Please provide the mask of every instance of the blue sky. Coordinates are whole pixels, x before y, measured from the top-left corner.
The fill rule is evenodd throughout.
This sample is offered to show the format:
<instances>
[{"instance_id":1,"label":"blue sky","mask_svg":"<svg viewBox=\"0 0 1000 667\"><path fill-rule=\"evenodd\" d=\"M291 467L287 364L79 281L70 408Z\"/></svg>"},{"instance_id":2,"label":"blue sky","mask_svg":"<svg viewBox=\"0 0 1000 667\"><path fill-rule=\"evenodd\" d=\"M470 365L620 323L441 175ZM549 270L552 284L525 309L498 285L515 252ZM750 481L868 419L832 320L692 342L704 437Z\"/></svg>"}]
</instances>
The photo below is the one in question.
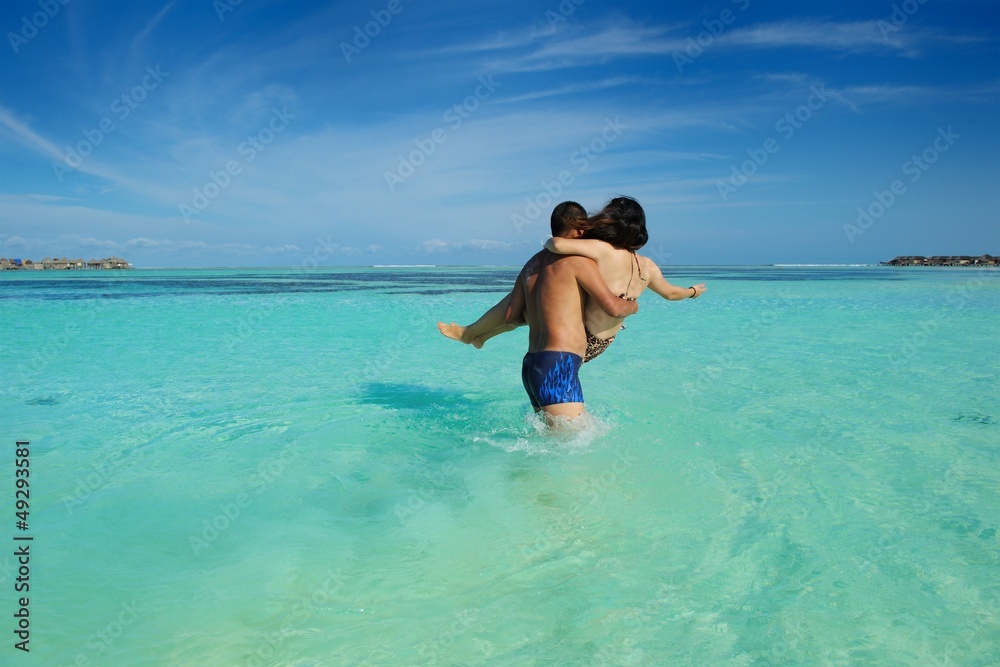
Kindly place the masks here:
<instances>
[{"instance_id":1,"label":"blue sky","mask_svg":"<svg viewBox=\"0 0 1000 667\"><path fill-rule=\"evenodd\" d=\"M519 264L540 245L553 203L572 198L593 211L617 193L634 196L645 206L650 232L646 253L662 264L704 264L876 262L900 254L1000 253L1000 2L911 1L901 2L606 2L602 0L442 2L405 0L339 3L248 0L99 1L95 0L0 1L0 256L125 257L141 267L369 265L376 264Z\"/></svg>"}]
</instances>

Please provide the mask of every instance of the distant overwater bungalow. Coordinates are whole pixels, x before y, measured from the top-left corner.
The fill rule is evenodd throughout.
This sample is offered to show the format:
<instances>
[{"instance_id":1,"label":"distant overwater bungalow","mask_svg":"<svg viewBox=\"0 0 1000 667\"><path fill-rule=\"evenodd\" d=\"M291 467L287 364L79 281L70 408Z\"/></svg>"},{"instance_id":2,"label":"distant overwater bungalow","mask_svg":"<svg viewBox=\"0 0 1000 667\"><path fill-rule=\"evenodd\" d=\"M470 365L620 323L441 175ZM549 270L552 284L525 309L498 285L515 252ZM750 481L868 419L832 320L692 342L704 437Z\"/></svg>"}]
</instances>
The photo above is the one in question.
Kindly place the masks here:
<instances>
[{"instance_id":1,"label":"distant overwater bungalow","mask_svg":"<svg viewBox=\"0 0 1000 667\"><path fill-rule=\"evenodd\" d=\"M962 266L1000 266L1000 257L985 254L979 257L967 256L933 256L929 257L919 256L899 256L887 262L879 262L883 266L945 266L949 267Z\"/></svg>"},{"instance_id":2,"label":"distant overwater bungalow","mask_svg":"<svg viewBox=\"0 0 1000 667\"><path fill-rule=\"evenodd\" d=\"M113 257L86 261L81 258L74 259L46 257L39 262L35 262L30 259L13 258L15 259L0 258L0 270L108 270L133 269L133 265L125 259L118 257Z\"/></svg>"}]
</instances>

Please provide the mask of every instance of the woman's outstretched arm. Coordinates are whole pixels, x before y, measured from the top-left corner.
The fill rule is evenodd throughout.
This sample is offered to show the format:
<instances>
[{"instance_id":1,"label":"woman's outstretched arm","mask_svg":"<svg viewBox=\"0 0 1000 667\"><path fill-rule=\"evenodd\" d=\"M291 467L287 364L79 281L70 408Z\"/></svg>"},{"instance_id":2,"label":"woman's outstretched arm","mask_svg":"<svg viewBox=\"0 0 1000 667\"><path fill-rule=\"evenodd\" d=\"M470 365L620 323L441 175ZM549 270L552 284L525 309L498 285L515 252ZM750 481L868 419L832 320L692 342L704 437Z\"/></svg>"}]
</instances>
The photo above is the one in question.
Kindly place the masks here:
<instances>
[{"instance_id":1,"label":"woman's outstretched arm","mask_svg":"<svg viewBox=\"0 0 1000 667\"><path fill-rule=\"evenodd\" d=\"M680 300L688 298L695 298L703 293L707 289L705 284L703 283L689 287L681 287L673 285L664 278L660 269L654 262L650 261L645 263L647 272L649 273L649 288L662 297L669 300Z\"/></svg>"}]
</instances>

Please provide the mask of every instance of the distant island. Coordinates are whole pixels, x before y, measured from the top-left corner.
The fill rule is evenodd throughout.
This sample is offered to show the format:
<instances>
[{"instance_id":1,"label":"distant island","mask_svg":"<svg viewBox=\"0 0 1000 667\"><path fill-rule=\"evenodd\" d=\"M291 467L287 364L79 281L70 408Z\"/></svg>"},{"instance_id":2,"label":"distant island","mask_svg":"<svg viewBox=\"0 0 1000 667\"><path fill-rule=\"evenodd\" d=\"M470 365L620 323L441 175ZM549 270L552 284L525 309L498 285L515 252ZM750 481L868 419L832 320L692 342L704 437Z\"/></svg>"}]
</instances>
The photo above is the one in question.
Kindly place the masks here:
<instances>
[{"instance_id":1,"label":"distant island","mask_svg":"<svg viewBox=\"0 0 1000 667\"><path fill-rule=\"evenodd\" d=\"M94 259L87 261L80 259L68 259L64 257L59 259L54 259L49 256L37 263L29 259L14 259L0 258L0 270L90 270L113 269L132 269L133 265L124 259L117 257L106 258L98 260Z\"/></svg>"},{"instance_id":2,"label":"distant island","mask_svg":"<svg viewBox=\"0 0 1000 667\"><path fill-rule=\"evenodd\" d=\"M930 257L916 256L899 256L887 262L880 262L880 266L945 266L949 267L962 266L1000 266L1000 257L985 254L979 257L965 256L934 256Z\"/></svg>"}]
</instances>

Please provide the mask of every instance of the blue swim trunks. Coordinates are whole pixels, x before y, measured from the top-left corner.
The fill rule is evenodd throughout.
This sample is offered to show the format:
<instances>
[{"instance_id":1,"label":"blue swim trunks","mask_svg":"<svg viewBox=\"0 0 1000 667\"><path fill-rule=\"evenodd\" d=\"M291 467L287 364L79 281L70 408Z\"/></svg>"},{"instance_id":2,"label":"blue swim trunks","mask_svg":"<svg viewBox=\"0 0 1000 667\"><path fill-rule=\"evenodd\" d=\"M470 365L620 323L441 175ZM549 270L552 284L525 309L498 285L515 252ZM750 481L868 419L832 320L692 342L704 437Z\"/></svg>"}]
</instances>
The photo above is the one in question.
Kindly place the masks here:
<instances>
[{"instance_id":1,"label":"blue swim trunks","mask_svg":"<svg viewBox=\"0 0 1000 667\"><path fill-rule=\"evenodd\" d=\"M535 409L550 405L566 403L584 403L584 398L578 376L582 363L582 358L576 354L558 351L544 351L525 355L522 364L522 380L532 405Z\"/></svg>"}]
</instances>

